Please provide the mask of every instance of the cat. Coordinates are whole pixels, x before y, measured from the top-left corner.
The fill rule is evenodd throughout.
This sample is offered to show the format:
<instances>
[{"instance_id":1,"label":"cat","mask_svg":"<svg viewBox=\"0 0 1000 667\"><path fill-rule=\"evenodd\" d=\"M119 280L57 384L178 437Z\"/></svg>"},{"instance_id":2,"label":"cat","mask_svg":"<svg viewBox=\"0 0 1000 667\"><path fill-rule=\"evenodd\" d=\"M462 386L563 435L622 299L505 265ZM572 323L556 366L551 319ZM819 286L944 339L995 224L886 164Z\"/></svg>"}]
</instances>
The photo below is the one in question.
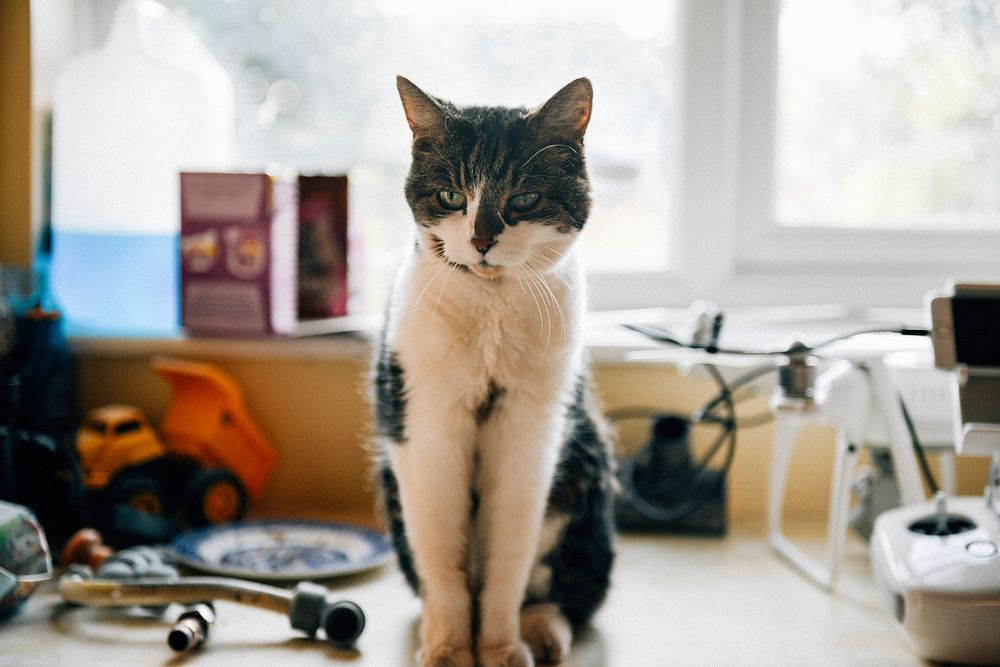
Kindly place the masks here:
<instances>
[{"instance_id":1,"label":"cat","mask_svg":"<svg viewBox=\"0 0 1000 667\"><path fill-rule=\"evenodd\" d=\"M562 660L569 651L573 633L587 622L606 596L613 559L613 467L609 431L591 399L582 338L586 288L575 244L592 205L582 143L592 110L592 86L585 77L569 83L539 108L461 107L429 95L401 76L396 83L412 136L412 160L404 191L415 221L416 237L394 280L374 364L373 388L382 502L402 573L422 601L421 646L415 658L420 667L523 667Z\"/></svg>"}]
</instances>

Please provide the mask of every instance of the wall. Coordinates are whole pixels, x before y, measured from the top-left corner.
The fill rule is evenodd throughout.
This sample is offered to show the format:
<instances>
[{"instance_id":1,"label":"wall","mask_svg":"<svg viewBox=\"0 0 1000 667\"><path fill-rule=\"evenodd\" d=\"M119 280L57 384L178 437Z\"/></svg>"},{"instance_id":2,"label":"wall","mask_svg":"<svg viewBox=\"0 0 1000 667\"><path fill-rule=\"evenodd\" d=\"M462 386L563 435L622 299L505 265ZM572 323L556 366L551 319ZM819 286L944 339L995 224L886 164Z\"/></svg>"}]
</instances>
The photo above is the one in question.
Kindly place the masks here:
<instances>
[{"instance_id":1,"label":"wall","mask_svg":"<svg viewBox=\"0 0 1000 667\"><path fill-rule=\"evenodd\" d=\"M0 262L25 266L30 263L31 233L31 174L32 170L31 129L31 48L29 36L29 0L4 0L0 5L0 166Z\"/></svg>"},{"instance_id":2,"label":"wall","mask_svg":"<svg viewBox=\"0 0 1000 667\"><path fill-rule=\"evenodd\" d=\"M187 356L216 362L243 386L249 408L279 450L279 462L274 477L255 511L262 514L338 515L370 521L373 495L368 476L368 454L364 448L368 410L365 397L366 353L356 347L345 354L322 354L323 341L311 342L301 349L302 341L275 341L238 348L196 349ZM156 422L169 399L168 387L149 369L147 352L141 349L126 351L105 348L84 350L79 359L81 407L85 409L109 402L129 402L144 408ZM687 412L696 408L714 394L714 384L706 378L686 377L666 367L600 363L594 373L597 391L606 409L637 405ZM767 472L774 423L740 431L736 456L729 482L729 506L734 522L757 521L764 515ZM810 427L804 434L796 451L786 504L788 514L814 514L826 511L833 450L832 431L823 427ZM960 492L979 494L986 479L983 459L959 460ZM644 421L622 422L622 452L632 451L646 439ZM767 410L767 396L758 396L740 404L740 415L754 415Z\"/></svg>"},{"instance_id":3,"label":"wall","mask_svg":"<svg viewBox=\"0 0 1000 667\"><path fill-rule=\"evenodd\" d=\"M326 511L346 515L370 513L373 502L372 490L367 478L368 458L364 448L367 408L364 398L365 363L358 359L316 360L312 359L264 358L214 359L200 354L191 358L215 362L242 386L250 412L278 449L278 464L269 485L259 503L261 511L312 514ZM106 403L123 402L142 407L156 424L165 410L170 394L168 386L149 368L149 355L83 355L78 361L81 411Z\"/></svg>"}]
</instances>

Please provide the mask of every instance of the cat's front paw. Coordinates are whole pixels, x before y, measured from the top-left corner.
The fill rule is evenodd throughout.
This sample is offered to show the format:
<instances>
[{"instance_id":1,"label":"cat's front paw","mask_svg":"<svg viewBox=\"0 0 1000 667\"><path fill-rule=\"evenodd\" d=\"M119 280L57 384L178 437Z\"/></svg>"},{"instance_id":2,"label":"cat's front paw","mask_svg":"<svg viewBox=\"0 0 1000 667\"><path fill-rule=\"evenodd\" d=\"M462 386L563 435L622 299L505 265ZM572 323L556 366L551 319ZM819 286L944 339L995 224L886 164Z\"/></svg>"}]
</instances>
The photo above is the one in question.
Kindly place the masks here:
<instances>
[{"instance_id":1,"label":"cat's front paw","mask_svg":"<svg viewBox=\"0 0 1000 667\"><path fill-rule=\"evenodd\" d=\"M518 642L498 647L483 647L478 649L479 663L480 667L534 667L535 663L530 650L524 642Z\"/></svg>"},{"instance_id":2,"label":"cat's front paw","mask_svg":"<svg viewBox=\"0 0 1000 667\"><path fill-rule=\"evenodd\" d=\"M438 646L431 648L423 648L416 654L416 664L420 667L474 667L474 658L472 652L468 649L461 649L448 646Z\"/></svg>"}]
</instances>

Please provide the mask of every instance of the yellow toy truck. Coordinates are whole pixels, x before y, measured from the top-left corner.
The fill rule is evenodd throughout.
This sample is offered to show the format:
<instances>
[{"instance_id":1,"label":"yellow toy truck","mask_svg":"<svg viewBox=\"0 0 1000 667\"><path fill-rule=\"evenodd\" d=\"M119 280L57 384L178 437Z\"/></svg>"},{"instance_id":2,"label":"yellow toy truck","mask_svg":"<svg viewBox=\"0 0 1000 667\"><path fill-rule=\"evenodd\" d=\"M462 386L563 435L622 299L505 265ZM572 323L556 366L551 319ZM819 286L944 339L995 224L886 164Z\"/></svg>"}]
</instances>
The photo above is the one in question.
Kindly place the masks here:
<instances>
[{"instance_id":1,"label":"yellow toy truck","mask_svg":"<svg viewBox=\"0 0 1000 667\"><path fill-rule=\"evenodd\" d=\"M179 513L187 523L194 526L238 520L244 516L247 500L258 498L271 473L276 457L274 448L247 412L239 386L215 365L165 357L155 357L151 367L172 386L172 399L160 424L163 440L155 432L140 409L125 405L108 405L89 411L78 432L77 448L87 490L102 495L110 509L123 504L146 514L168 516Z\"/></svg>"}]
</instances>

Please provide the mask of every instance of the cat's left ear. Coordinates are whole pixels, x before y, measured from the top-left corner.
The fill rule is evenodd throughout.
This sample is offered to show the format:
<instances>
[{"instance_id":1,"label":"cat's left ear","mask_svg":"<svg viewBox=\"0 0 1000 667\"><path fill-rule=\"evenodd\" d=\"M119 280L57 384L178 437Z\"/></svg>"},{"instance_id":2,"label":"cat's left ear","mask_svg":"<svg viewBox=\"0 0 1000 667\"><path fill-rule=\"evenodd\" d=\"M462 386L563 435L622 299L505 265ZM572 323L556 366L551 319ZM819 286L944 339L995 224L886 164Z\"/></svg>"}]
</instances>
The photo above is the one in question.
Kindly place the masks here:
<instances>
[{"instance_id":1,"label":"cat's left ear","mask_svg":"<svg viewBox=\"0 0 1000 667\"><path fill-rule=\"evenodd\" d=\"M397 88L409 126L415 137L434 133L443 129L445 115L441 104L403 76L396 76Z\"/></svg>"},{"instance_id":2,"label":"cat's left ear","mask_svg":"<svg viewBox=\"0 0 1000 667\"><path fill-rule=\"evenodd\" d=\"M578 142L582 140L590 120L592 107L593 91L591 83L588 78L579 78L566 85L529 116L529 121L554 137L568 139Z\"/></svg>"}]
</instances>

